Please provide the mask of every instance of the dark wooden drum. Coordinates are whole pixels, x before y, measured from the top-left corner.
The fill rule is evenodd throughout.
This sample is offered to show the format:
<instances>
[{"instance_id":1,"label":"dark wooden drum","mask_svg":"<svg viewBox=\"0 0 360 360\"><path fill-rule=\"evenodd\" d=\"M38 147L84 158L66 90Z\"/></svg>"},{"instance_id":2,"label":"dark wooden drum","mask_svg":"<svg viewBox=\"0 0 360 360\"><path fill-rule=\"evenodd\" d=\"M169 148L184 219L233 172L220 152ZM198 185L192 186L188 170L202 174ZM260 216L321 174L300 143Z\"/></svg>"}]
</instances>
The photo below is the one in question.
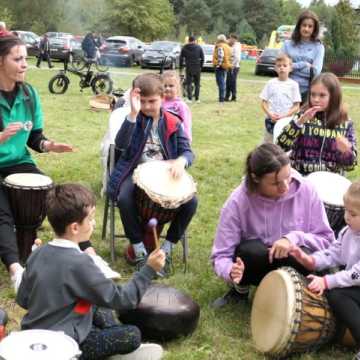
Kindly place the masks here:
<instances>
[{"instance_id":1,"label":"dark wooden drum","mask_svg":"<svg viewBox=\"0 0 360 360\"><path fill-rule=\"evenodd\" d=\"M12 213L14 218L16 230L20 261L24 263L31 252L32 245L37 236L37 230L41 225L46 215L46 195L48 191L53 185L52 180L48 177L40 174L22 173L18 173L6 177L3 181L3 185L7 192Z\"/></svg>"},{"instance_id":2,"label":"dark wooden drum","mask_svg":"<svg viewBox=\"0 0 360 360\"><path fill-rule=\"evenodd\" d=\"M193 332L197 326L200 313L200 307L191 297L176 289L162 284L152 284L148 289L142 299L137 308L132 310L124 311L118 313L119 320L123 323L136 325L141 331L143 338L151 340L162 341L166 341L174 339L181 336L186 336Z\"/></svg>"}]
</instances>

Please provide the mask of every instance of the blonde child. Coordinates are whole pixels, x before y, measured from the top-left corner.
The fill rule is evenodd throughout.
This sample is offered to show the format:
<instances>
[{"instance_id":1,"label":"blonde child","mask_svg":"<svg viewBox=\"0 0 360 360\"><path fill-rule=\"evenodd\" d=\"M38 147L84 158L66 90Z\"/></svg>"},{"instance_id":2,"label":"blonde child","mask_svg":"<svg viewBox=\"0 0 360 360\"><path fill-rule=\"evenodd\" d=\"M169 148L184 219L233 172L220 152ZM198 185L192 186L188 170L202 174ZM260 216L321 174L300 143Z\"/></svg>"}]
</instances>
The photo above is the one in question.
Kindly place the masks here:
<instances>
[{"instance_id":1,"label":"blonde child","mask_svg":"<svg viewBox=\"0 0 360 360\"><path fill-rule=\"evenodd\" d=\"M180 98L181 90L180 79L178 74L174 71L170 70L166 71L162 74L162 78L164 86L164 96L162 105L163 109L175 113L179 117L183 125L184 131L188 138L191 144L192 138L192 115L190 110L187 104Z\"/></svg>"},{"instance_id":2,"label":"blonde child","mask_svg":"<svg viewBox=\"0 0 360 360\"><path fill-rule=\"evenodd\" d=\"M262 101L261 106L266 115L265 122L264 142L273 142L273 131L276 121L282 118L294 115L299 109L301 98L299 87L295 81L289 78L289 75L292 70L292 61L287 54L280 53L275 60L275 70L279 76L267 82L260 95Z\"/></svg>"},{"instance_id":3,"label":"blonde child","mask_svg":"<svg viewBox=\"0 0 360 360\"><path fill-rule=\"evenodd\" d=\"M358 346L360 346L360 180L351 185L344 196L345 216L345 221L347 225L340 233L338 239L330 245L328 249L317 251L310 256L297 247L293 249L290 253L299 262L310 271L324 269L339 266L345 268L333 274L328 274L323 276L309 275L310 282L308 286L311 291L318 294L325 294L336 317L345 327L349 329ZM356 355L355 359L360 360L360 352Z\"/></svg>"}]
</instances>

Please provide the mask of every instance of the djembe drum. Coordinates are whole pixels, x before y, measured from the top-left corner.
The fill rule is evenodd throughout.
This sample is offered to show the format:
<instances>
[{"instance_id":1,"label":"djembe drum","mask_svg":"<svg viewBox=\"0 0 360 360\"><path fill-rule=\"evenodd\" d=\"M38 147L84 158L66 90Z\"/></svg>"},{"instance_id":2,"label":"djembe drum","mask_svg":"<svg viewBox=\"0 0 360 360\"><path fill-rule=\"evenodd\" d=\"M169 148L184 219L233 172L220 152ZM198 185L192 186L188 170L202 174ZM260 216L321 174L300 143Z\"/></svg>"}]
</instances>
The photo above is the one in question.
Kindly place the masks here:
<instances>
[{"instance_id":1,"label":"djembe drum","mask_svg":"<svg viewBox=\"0 0 360 360\"><path fill-rule=\"evenodd\" d=\"M145 293L141 301L138 305L136 309L118 312L119 319L122 323L136 325L141 330L142 336L146 339L160 341L166 341L174 339L178 337L188 335L194 331L198 323L200 312L200 307L191 297L176 289L162 284L152 284Z\"/></svg>"},{"instance_id":2,"label":"djembe drum","mask_svg":"<svg viewBox=\"0 0 360 360\"><path fill-rule=\"evenodd\" d=\"M0 359L9 360L72 360L79 359L81 352L78 345L75 340L60 331L40 330L23 330L25 331L13 332L11 333L0 342Z\"/></svg>"},{"instance_id":3,"label":"djembe drum","mask_svg":"<svg viewBox=\"0 0 360 360\"><path fill-rule=\"evenodd\" d=\"M265 276L256 290L251 313L251 327L252 335L256 348L267 355L279 358L286 358L291 353L311 350L331 341L335 334L336 327L335 320L325 297L314 294L307 289L307 280L291 267L284 267L277 270L272 271Z\"/></svg>"},{"instance_id":4,"label":"djembe drum","mask_svg":"<svg viewBox=\"0 0 360 360\"><path fill-rule=\"evenodd\" d=\"M155 247L152 230L145 227L151 218L156 218L158 222L157 232L160 233L164 224L172 221L175 217L179 207L183 204L192 199L196 193L196 184L190 174L185 171L182 177L175 179L170 175L170 161L162 161L154 160L138 165L133 174L133 180L135 184L135 196L138 210L141 220L144 224L144 244L149 251L152 251ZM134 258L132 247L127 248L127 258Z\"/></svg>"},{"instance_id":5,"label":"djembe drum","mask_svg":"<svg viewBox=\"0 0 360 360\"><path fill-rule=\"evenodd\" d=\"M48 191L53 185L52 180L48 177L40 174L24 173L18 173L6 177L3 182L4 187L7 192L11 209L14 219L16 230L17 240L20 260L24 263L31 252L32 245L37 236L37 230L41 225L46 215L46 195Z\"/></svg>"},{"instance_id":6,"label":"djembe drum","mask_svg":"<svg viewBox=\"0 0 360 360\"><path fill-rule=\"evenodd\" d=\"M329 223L336 236L339 232L346 224L344 220L344 209L343 196L351 185L351 181L338 174L324 171L317 171L319 172L314 172L308 175L307 178L314 186L320 198L324 204Z\"/></svg>"}]
</instances>

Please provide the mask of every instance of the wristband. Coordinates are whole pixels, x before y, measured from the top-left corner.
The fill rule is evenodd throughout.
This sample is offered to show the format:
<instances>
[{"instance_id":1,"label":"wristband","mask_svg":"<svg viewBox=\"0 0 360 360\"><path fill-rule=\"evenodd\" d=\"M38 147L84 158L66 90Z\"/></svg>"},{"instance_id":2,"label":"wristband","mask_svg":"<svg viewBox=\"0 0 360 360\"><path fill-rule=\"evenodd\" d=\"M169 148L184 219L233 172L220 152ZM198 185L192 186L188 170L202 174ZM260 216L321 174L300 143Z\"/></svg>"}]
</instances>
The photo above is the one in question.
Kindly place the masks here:
<instances>
[{"instance_id":1,"label":"wristband","mask_svg":"<svg viewBox=\"0 0 360 360\"><path fill-rule=\"evenodd\" d=\"M40 145L39 143L39 147L41 151L42 152L44 153L49 152L47 148L45 146L45 142L48 140L41 140Z\"/></svg>"}]
</instances>

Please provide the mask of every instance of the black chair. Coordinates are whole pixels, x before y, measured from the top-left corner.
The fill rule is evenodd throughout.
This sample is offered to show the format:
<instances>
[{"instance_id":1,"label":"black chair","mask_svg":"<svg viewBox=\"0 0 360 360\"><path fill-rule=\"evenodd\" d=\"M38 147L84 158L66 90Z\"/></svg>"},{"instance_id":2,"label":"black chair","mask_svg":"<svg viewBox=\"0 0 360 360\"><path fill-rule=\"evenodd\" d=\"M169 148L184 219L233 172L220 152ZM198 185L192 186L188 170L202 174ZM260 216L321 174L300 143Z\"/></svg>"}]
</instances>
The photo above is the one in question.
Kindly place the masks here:
<instances>
[{"instance_id":1,"label":"black chair","mask_svg":"<svg viewBox=\"0 0 360 360\"><path fill-rule=\"evenodd\" d=\"M105 191L105 199L103 220L102 229L102 240L105 240L107 234L107 230L108 220L109 220L110 239L109 240L110 245L111 261L114 262L116 258L115 247L115 242L116 238L127 239L127 237L123 234L116 234L115 229L115 209L117 208L116 201L112 200ZM121 150L117 149L115 145L111 144L109 148L107 167L107 179L109 179L111 173L117 160L121 154ZM187 268L189 252L188 236L185 232L180 241L182 245L182 259L184 266L184 273L187 273Z\"/></svg>"}]
</instances>

